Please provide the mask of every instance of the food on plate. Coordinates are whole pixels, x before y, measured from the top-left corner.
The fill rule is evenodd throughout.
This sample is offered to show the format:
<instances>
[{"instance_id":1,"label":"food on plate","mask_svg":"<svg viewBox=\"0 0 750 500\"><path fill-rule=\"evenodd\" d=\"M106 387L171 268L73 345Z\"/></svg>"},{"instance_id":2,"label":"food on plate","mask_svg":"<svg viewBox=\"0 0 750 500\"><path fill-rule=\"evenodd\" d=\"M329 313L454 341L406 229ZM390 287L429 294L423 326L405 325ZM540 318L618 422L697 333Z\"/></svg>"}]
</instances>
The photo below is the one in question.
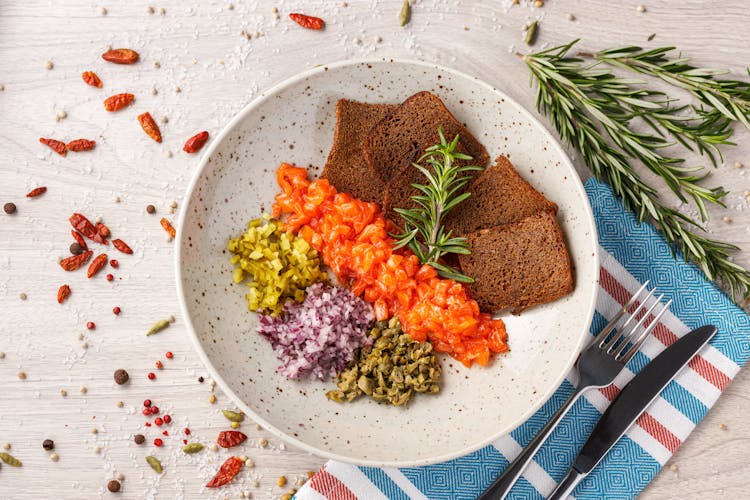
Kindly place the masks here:
<instances>
[{"instance_id":1,"label":"food on plate","mask_svg":"<svg viewBox=\"0 0 750 500\"><path fill-rule=\"evenodd\" d=\"M324 262L353 293L373 304L376 319L383 320L397 315L406 333L418 341L431 340L436 351L448 353L468 367L475 362L486 366L491 354L508 351L507 334L503 322L479 311L476 301L471 299L465 286L452 280L440 278L433 267L419 264L417 257L406 249L394 250L394 238L388 235L387 223L376 204L358 200L345 193L339 193L325 178L309 182L306 169L283 164L277 169L277 180L282 190L275 198L273 215L286 217L284 228L307 240L322 256Z\"/></svg>"},{"instance_id":2,"label":"food on plate","mask_svg":"<svg viewBox=\"0 0 750 500\"><path fill-rule=\"evenodd\" d=\"M557 211L557 205L546 198L532 187L515 169L507 157L500 155L493 164L478 175L468 189L471 194L470 199L458 205L445 219L446 229L457 235L465 235L477 230L503 224L517 222L529 216L545 210L554 215Z\"/></svg>"},{"instance_id":3,"label":"food on plate","mask_svg":"<svg viewBox=\"0 0 750 500\"><path fill-rule=\"evenodd\" d=\"M386 185L378 176L373 175L364 158L362 143L365 135L372 127L395 109L397 105L364 103L341 98L336 105L336 122L333 143L324 168L321 177L326 179L340 192L346 192L359 199L366 201L380 202Z\"/></svg>"},{"instance_id":4,"label":"food on plate","mask_svg":"<svg viewBox=\"0 0 750 500\"><path fill-rule=\"evenodd\" d=\"M376 401L389 403L396 406L406 405L416 393L438 394L441 371L439 361L430 343L413 341L408 334L404 334L396 317L387 322L378 322L370 332L374 344L361 348L357 353L356 360L336 377L337 389L325 393L328 398L338 402L352 401L362 395L367 395Z\"/></svg>"},{"instance_id":5,"label":"food on plate","mask_svg":"<svg viewBox=\"0 0 750 500\"><path fill-rule=\"evenodd\" d=\"M469 286L470 294L479 303L481 310L492 311L510 308L515 315L532 306L553 301L571 292L574 287L569 256L561 231L553 213L542 211L517 222L496 226L467 234L471 254L459 256L461 268L476 280Z\"/></svg>"},{"instance_id":6,"label":"food on plate","mask_svg":"<svg viewBox=\"0 0 750 500\"><path fill-rule=\"evenodd\" d=\"M365 138L362 150L371 171L387 184L382 203L382 208L385 215L393 220L397 225L401 225L401 220L393 215L393 208L411 208L415 206L412 196L419 195L419 191L411 185L416 182L420 183L424 180L419 171L413 168L412 164L421 156L427 148L439 143L438 130L442 129L445 137L451 139L458 135L460 139L457 150L473 158L465 163L482 167L487 164L489 157L485 148L451 113L438 96L426 91L415 94L404 101L400 106L374 126Z\"/></svg>"},{"instance_id":7,"label":"food on plate","mask_svg":"<svg viewBox=\"0 0 750 500\"><path fill-rule=\"evenodd\" d=\"M273 314L280 313L287 298L300 302L305 299L305 288L313 284L327 279L327 274L321 268L318 253L303 239L282 230L280 222L272 220L267 213L260 218L251 220L248 224L246 232L239 237L228 240L228 250L233 254L230 261L235 267L232 278L235 283L242 283L246 277L249 290L246 296L248 301L248 309L252 311L260 310Z\"/></svg>"},{"instance_id":8,"label":"food on plate","mask_svg":"<svg viewBox=\"0 0 750 500\"><path fill-rule=\"evenodd\" d=\"M307 295L302 303L288 301L284 306L283 314L275 316L269 315L261 315L257 332L269 340L281 364L277 370L289 379L297 379L309 373L321 380L334 377L353 359L356 349L371 343L368 332L374 320L371 306L348 290L320 283L307 287Z\"/></svg>"}]
</instances>

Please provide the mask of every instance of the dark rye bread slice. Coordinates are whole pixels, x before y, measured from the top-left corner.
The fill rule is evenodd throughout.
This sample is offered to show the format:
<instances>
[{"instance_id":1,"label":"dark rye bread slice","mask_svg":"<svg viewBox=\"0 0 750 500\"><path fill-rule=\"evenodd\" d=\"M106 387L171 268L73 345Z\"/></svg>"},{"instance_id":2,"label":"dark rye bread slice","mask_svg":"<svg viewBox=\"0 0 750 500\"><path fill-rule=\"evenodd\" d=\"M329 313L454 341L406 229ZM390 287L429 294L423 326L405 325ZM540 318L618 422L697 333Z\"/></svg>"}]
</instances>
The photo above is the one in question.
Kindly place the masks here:
<instances>
[{"instance_id":1,"label":"dark rye bread slice","mask_svg":"<svg viewBox=\"0 0 750 500\"><path fill-rule=\"evenodd\" d=\"M373 126L399 106L397 105L364 103L340 98L336 105L336 123L333 142L327 161L321 176L326 179L340 192L346 192L359 199L381 203L385 187L379 177L373 174L364 159L362 152L362 144L365 134L371 130Z\"/></svg>"},{"instance_id":2,"label":"dark rye bread slice","mask_svg":"<svg viewBox=\"0 0 750 500\"><path fill-rule=\"evenodd\" d=\"M514 315L530 307L556 300L572 291L573 281L569 255L559 226L553 214L543 211L517 222L493 227L468 234L467 238L471 251L471 255L461 255L459 259L462 271L476 280L468 286L471 297L477 301L482 311L493 312L509 308Z\"/></svg>"},{"instance_id":3,"label":"dark rye bread slice","mask_svg":"<svg viewBox=\"0 0 750 500\"><path fill-rule=\"evenodd\" d=\"M368 165L385 183L389 183L421 156L425 149L439 142L438 128L442 127L446 139L451 140L458 134L460 136L461 150L473 157L472 164L484 167L489 159L486 149L450 112L439 97L427 91L422 91L406 99L401 105L375 125L365 138L363 145L363 151Z\"/></svg>"},{"instance_id":4,"label":"dark rye bread slice","mask_svg":"<svg viewBox=\"0 0 750 500\"><path fill-rule=\"evenodd\" d=\"M528 216L544 211L556 215L558 206L533 188L515 169L510 161L504 156L499 156L494 163L479 175L468 188L471 196L452 210L446 217L444 224L445 230L452 230L454 235L464 235L481 229L520 221Z\"/></svg>"}]
</instances>

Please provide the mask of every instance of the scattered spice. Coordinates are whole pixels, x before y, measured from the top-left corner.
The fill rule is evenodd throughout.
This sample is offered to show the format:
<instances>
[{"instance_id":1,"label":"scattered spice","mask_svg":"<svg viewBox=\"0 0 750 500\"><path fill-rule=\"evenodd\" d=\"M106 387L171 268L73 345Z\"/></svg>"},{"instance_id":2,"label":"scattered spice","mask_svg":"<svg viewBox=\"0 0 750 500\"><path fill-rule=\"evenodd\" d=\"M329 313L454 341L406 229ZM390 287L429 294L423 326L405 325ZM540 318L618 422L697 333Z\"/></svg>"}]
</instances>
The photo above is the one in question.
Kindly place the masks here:
<instances>
[{"instance_id":1,"label":"scattered spice","mask_svg":"<svg viewBox=\"0 0 750 500\"><path fill-rule=\"evenodd\" d=\"M71 230L71 234L78 244L81 251L87 251L88 249L87 242L86 244L85 240L81 234L74 230ZM80 251L76 253L72 251L72 245L71 248L71 253L76 254L82 253Z\"/></svg>"},{"instance_id":2,"label":"scattered spice","mask_svg":"<svg viewBox=\"0 0 750 500\"><path fill-rule=\"evenodd\" d=\"M167 353L166 351L165 357L168 359L173 359L174 354L170 351L168 351Z\"/></svg>"},{"instance_id":3,"label":"scattered spice","mask_svg":"<svg viewBox=\"0 0 750 500\"><path fill-rule=\"evenodd\" d=\"M529 24L526 30L525 43L530 46L534 45L536 41L538 34L538 21L536 20Z\"/></svg>"},{"instance_id":4,"label":"scattered spice","mask_svg":"<svg viewBox=\"0 0 750 500\"><path fill-rule=\"evenodd\" d=\"M59 287L57 294L57 300L59 304L61 304L70 296L71 292L69 285L65 284Z\"/></svg>"},{"instance_id":5,"label":"scattered spice","mask_svg":"<svg viewBox=\"0 0 750 500\"><path fill-rule=\"evenodd\" d=\"M87 251L77 255L75 255L61 260L60 264L63 269L67 271L73 271L78 269L90 259L93 254L93 251Z\"/></svg>"},{"instance_id":6,"label":"scattered spice","mask_svg":"<svg viewBox=\"0 0 750 500\"><path fill-rule=\"evenodd\" d=\"M20 467L22 466L22 462L11 455L3 452L4 453L0 453L0 460L1 460L8 465L15 467Z\"/></svg>"},{"instance_id":7,"label":"scattered spice","mask_svg":"<svg viewBox=\"0 0 750 500\"><path fill-rule=\"evenodd\" d=\"M244 421L244 415L241 413L228 410L224 409L226 410L222 410L222 412L225 418L230 421L239 423Z\"/></svg>"},{"instance_id":8,"label":"scattered spice","mask_svg":"<svg viewBox=\"0 0 750 500\"><path fill-rule=\"evenodd\" d=\"M199 151L205 144L209 137L209 133L206 131L202 131L193 136L186 141L183 147L183 151L187 153L194 153Z\"/></svg>"},{"instance_id":9,"label":"scattered spice","mask_svg":"<svg viewBox=\"0 0 750 500\"><path fill-rule=\"evenodd\" d=\"M211 404L215 404L216 402L216 396L212 394L212 395L209 396L209 403Z\"/></svg>"},{"instance_id":10,"label":"scattered spice","mask_svg":"<svg viewBox=\"0 0 750 500\"><path fill-rule=\"evenodd\" d=\"M74 228L82 235L98 243L108 245L108 243L100 233L96 226L93 225L86 217L79 213L74 213L69 219L69 221Z\"/></svg>"},{"instance_id":11,"label":"scattered spice","mask_svg":"<svg viewBox=\"0 0 750 500\"><path fill-rule=\"evenodd\" d=\"M115 480L110 480L107 484L107 489L111 492L115 493L120 491L121 487L121 485L119 481Z\"/></svg>"},{"instance_id":12,"label":"scattered spice","mask_svg":"<svg viewBox=\"0 0 750 500\"><path fill-rule=\"evenodd\" d=\"M164 230L168 233L171 238L174 238L176 235L176 231L174 227L172 225L166 218L161 218L160 223Z\"/></svg>"},{"instance_id":13,"label":"scattered spice","mask_svg":"<svg viewBox=\"0 0 750 500\"><path fill-rule=\"evenodd\" d=\"M216 441L218 445L224 448L231 448L240 444L244 442L247 438L247 436L241 432L237 431L221 431L218 436Z\"/></svg>"},{"instance_id":14,"label":"scattered spice","mask_svg":"<svg viewBox=\"0 0 750 500\"><path fill-rule=\"evenodd\" d=\"M155 438L153 442L153 444L157 447L162 447L163 445L163 440L160 438Z\"/></svg>"},{"instance_id":15,"label":"scattered spice","mask_svg":"<svg viewBox=\"0 0 750 500\"><path fill-rule=\"evenodd\" d=\"M144 113L140 114L137 118L142 128L146 133L151 138L158 143L162 143L162 138L160 130L157 124L152 117L148 111Z\"/></svg>"},{"instance_id":16,"label":"scattered spice","mask_svg":"<svg viewBox=\"0 0 750 500\"><path fill-rule=\"evenodd\" d=\"M287 483L287 478L284 476L280 476L277 480L277 486L280 487L284 487Z\"/></svg>"},{"instance_id":17,"label":"scattered spice","mask_svg":"<svg viewBox=\"0 0 750 500\"><path fill-rule=\"evenodd\" d=\"M94 72L90 71L82 72L82 78L85 83L91 86L102 88L102 82L100 78Z\"/></svg>"},{"instance_id":18,"label":"scattered spice","mask_svg":"<svg viewBox=\"0 0 750 500\"><path fill-rule=\"evenodd\" d=\"M147 377L149 380L153 380L157 377L156 376L153 372L149 372L147 375Z\"/></svg>"},{"instance_id":19,"label":"scattered spice","mask_svg":"<svg viewBox=\"0 0 750 500\"><path fill-rule=\"evenodd\" d=\"M17 210L17 208L15 204L11 202L7 202L9 203L5 203L3 208L5 213L9 215L15 214Z\"/></svg>"},{"instance_id":20,"label":"scattered spice","mask_svg":"<svg viewBox=\"0 0 750 500\"><path fill-rule=\"evenodd\" d=\"M39 142L46 145L62 156L66 156L67 150L65 143L61 141L55 139L47 138L39 138Z\"/></svg>"},{"instance_id":21,"label":"scattered spice","mask_svg":"<svg viewBox=\"0 0 750 500\"><path fill-rule=\"evenodd\" d=\"M45 65L46 69L51 70L54 68L54 65L52 61L48 60Z\"/></svg>"},{"instance_id":22,"label":"scattered spice","mask_svg":"<svg viewBox=\"0 0 750 500\"><path fill-rule=\"evenodd\" d=\"M154 205L149 204L146 208L147 213L151 214L155 213L156 209L155 209Z\"/></svg>"},{"instance_id":23,"label":"scattered spice","mask_svg":"<svg viewBox=\"0 0 750 500\"><path fill-rule=\"evenodd\" d=\"M240 427L240 423L238 422L231 422L230 427L233 429L238 429Z\"/></svg>"},{"instance_id":24,"label":"scattered spice","mask_svg":"<svg viewBox=\"0 0 750 500\"><path fill-rule=\"evenodd\" d=\"M160 473L164 472L163 471L163 467L160 461L156 458L152 456L146 456L146 458L145 458L147 462L155 472Z\"/></svg>"},{"instance_id":25,"label":"scattered spice","mask_svg":"<svg viewBox=\"0 0 750 500\"><path fill-rule=\"evenodd\" d=\"M145 436L141 434L136 434L134 437L134 442L138 445L140 445L144 443L145 441Z\"/></svg>"},{"instance_id":26,"label":"scattered spice","mask_svg":"<svg viewBox=\"0 0 750 500\"><path fill-rule=\"evenodd\" d=\"M121 308L119 306L115 306L113 309L113 313L116 315L119 315L121 312Z\"/></svg>"},{"instance_id":27,"label":"scattered spice","mask_svg":"<svg viewBox=\"0 0 750 500\"><path fill-rule=\"evenodd\" d=\"M112 243L115 248L119 251L126 254L133 254L133 250L123 241L120 239L114 239L116 240L112 240ZM113 260L112 262L117 262Z\"/></svg>"},{"instance_id":28,"label":"scattered spice","mask_svg":"<svg viewBox=\"0 0 750 500\"><path fill-rule=\"evenodd\" d=\"M127 371L123 369L117 369L114 373L114 378L115 382L119 385L123 385L129 381L129 375Z\"/></svg>"},{"instance_id":29,"label":"scattered spice","mask_svg":"<svg viewBox=\"0 0 750 500\"><path fill-rule=\"evenodd\" d=\"M111 267L115 268L119 268L119 264L118 260L114 259L111 259L110 262L109 261Z\"/></svg>"},{"instance_id":30,"label":"scattered spice","mask_svg":"<svg viewBox=\"0 0 750 500\"><path fill-rule=\"evenodd\" d=\"M22 371L18 373L18 378L21 380L25 380L27 378L27 374L23 371Z\"/></svg>"},{"instance_id":31,"label":"scattered spice","mask_svg":"<svg viewBox=\"0 0 750 500\"><path fill-rule=\"evenodd\" d=\"M109 273L106 276L106 280L111 282L112 280L113 282L114 278L113 274Z\"/></svg>"},{"instance_id":32,"label":"scattered spice","mask_svg":"<svg viewBox=\"0 0 750 500\"><path fill-rule=\"evenodd\" d=\"M204 445L200 443L196 442L184 445L182 449L184 453L191 454L197 453L203 450L204 449Z\"/></svg>"},{"instance_id":33,"label":"scattered spice","mask_svg":"<svg viewBox=\"0 0 750 500\"><path fill-rule=\"evenodd\" d=\"M42 186L43 187L38 187L26 194L26 197L32 198L37 197L43 194L47 191L47 188Z\"/></svg>"},{"instance_id":34,"label":"scattered spice","mask_svg":"<svg viewBox=\"0 0 750 500\"><path fill-rule=\"evenodd\" d=\"M158 333L167 328L170 324L169 320L164 319L158 321L151 327L147 333L147 337Z\"/></svg>"},{"instance_id":35,"label":"scattered spice","mask_svg":"<svg viewBox=\"0 0 750 500\"><path fill-rule=\"evenodd\" d=\"M161 360L157 360L155 363L156 368L160 370L163 369L163 362L162 364Z\"/></svg>"},{"instance_id":36,"label":"scattered spice","mask_svg":"<svg viewBox=\"0 0 750 500\"><path fill-rule=\"evenodd\" d=\"M82 394L87 394L88 390L87 387L83 386L78 391Z\"/></svg>"},{"instance_id":37,"label":"scattered spice","mask_svg":"<svg viewBox=\"0 0 750 500\"><path fill-rule=\"evenodd\" d=\"M651 41L655 38L656 34L657 33L652 33L652 34L648 36L647 41Z\"/></svg>"},{"instance_id":38,"label":"scattered spice","mask_svg":"<svg viewBox=\"0 0 750 500\"><path fill-rule=\"evenodd\" d=\"M19 298L22 300L26 300L27 298L27 294L23 292L22 291L19 295Z\"/></svg>"},{"instance_id":39,"label":"scattered spice","mask_svg":"<svg viewBox=\"0 0 750 500\"><path fill-rule=\"evenodd\" d=\"M75 242L70 245L69 250L72 255L79 255L85 251L83 247L77 242Z\"/></svg>"},{"instance_id":40,"label":"scattered spice","mask_svg":"<svg viewBox=\"0 0 750 500\"><path fill-rule=\"evenodd\" d=\"M112 112L117 111L131 104L134 100L135 96L129 93L122 93L111 96L104 100L104 106L107 111Z\"/></svg>"},{"instance_id":41,"label":"scattered spice","mask_svg":"<svg viewBox=\"0 0 750 500\"><path fill-rule=\"evenodd\" d=\"M87 277L91 278L94 276L107 264L108 258L107 254L100 254L93 260L89 266L87 273Z\"/></svg>"},{"instance_id":42,"label":"scattered spice","mask_svg":"<svg viewBox=\"0 0 750 500\"><path fill-rule=\"evenodd\" d=\"M260 438L259 441L259 443L260 447L265 448L268 444L268 440L264 438Z\"/></svg>"},{"instance_id":43,"label":"scattered spice","mask_svg":"<svg viewBox=\"0 0 750 500\"><path fill-rule=\"evenodd\" d=\"M172 420L171 416L167 414L168 415L165 415L163 419L166 424L170 424Z\"/></svg>"},{"instance_id":44,"label":"scattered spice","mask_svg":"<svg viewBox=\"0 0 750 500\"><path fill-rule=\"evenodd\" d=\"M93 150L96 145L96 141L82 138L68 142L66 145L67 150L75 152L80 152Z\"/></svg>"},{"instance_id":45,"label":"scattered spice","mask_svg":"<svg viewBox=\"0 0 750 500\"><path fill-rule=\"evenodd\" d=\"M411 14L411 8L409 0L403 0L403 4L399 13L399 23L402 27L406 25L410 22Z\"/></svg>"},{"instance_id":46,"label":"scattered spice","mask_svg":"<svg viewBox=\"0 0 750 500\"><path fill-rule=\"evenodd\" d=\"M54 444L53 440L49 439L45 439L42 444L43 449L49 451L53 450L54 448Z\"/></svg>"},{"instance_id":47,"label":"scattered spice","mask_svg":"<svg viewBox=\"0 0 750 500\"><path fill-rule=\"evenodd\" d=\"M54 462L57 462L59 459L59 455L57 453L53 453L50 455L50 459Z\"/></svg>"},{"instance_id":48,"label":"scattered spice","mask_svg":"<svg viewBox=\"0 0 750 500\"><path fill-rule=\"evenodd\" d=\"M117 64L133 64L139 60L139 54L135 51L131 49L123 48L119 48L117 49L111 49L102 54L102 58L107 61Z\"/></svg>"},{"instance_id":49,"label":"scattered spice","mask_svg":"<svg viewBox=\"0 0 750 500\"><path fill-rule=\"evenodd\" d=\"M238 474L242 467L242 461L237 457L234 456L229 458L224 462L215 476L206 485L206 487L213 488L223 486L229 482Z\"/></svg>"},{"instance_id":50,"label":"scattered spice","mask_svg":"<svg viewBox=\"0 0 750 500\"><path fill-rule=\"evenodd\" d=\"M325 24L323 20L319 18L298 13L290 13L289 18L304 28L315 30L322 30Z\"/></svg>"}]
</instances>

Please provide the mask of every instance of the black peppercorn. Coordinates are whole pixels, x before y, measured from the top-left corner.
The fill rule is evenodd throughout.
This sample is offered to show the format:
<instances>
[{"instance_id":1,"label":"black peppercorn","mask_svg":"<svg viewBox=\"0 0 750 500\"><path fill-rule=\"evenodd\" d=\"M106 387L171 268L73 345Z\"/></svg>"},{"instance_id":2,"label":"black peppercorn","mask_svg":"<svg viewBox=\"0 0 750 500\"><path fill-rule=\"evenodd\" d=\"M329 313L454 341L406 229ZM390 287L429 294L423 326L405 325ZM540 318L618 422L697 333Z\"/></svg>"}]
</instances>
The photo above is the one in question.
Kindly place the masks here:
<instances>
[{"instance_id":1,"label":"black peppercorn","mask_svg":"<svg viewBox=\"0 0 750 500\"><path fill-rule=\"evenodd\" d=\"M115 382L119 385L122 385L128 382L129 378L129 375L127 371L123 369L117 369L114 373L114 378Z\"/></svg>"},{"instance_id":2,"label":"black peppercorn","mask_svg":"<svg viewBox=\"0 0 750 500\"><path fill-rule=\"evenodd\" d=\"M50 451L54 449L54 444L53 440L49 439L45 439L42 444L44 450Z\"/></svg>"}]
</instances>

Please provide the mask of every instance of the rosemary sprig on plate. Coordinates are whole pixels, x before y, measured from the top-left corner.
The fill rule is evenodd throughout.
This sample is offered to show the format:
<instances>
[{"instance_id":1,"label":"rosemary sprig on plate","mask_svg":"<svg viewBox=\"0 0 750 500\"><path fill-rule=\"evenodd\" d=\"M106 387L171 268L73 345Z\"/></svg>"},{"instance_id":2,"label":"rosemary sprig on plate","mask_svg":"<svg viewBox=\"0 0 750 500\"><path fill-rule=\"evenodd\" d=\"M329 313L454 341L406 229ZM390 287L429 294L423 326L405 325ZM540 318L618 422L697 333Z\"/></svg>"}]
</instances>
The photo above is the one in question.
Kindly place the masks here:
<instances>
[{"instance_id":1,"label":"rosemary sprig on plate","mask_svg":"<svg viewBox=\"0 0 750 500\"><path fill-rule=\"evenodd\" d=\"M426 149L424 154L413 164L427 179L427 184L413 184L422 194L412 197L418 206L411 209L396 208L395 210L404 220L404 232L396 236L396 248L408 246L423 264L428 264L435 268L440 276L464 283L470 283L474 280L439 261L447 254L470 254L466 239L462 237L453 237L451 231L445 232L442 222L446 214L454 207L468 198L471 193L462 191L472 176L462 174L471 171L482 170L482 167L456 164L456 160L469 161L473 158L456 150L459 136L448 142L443 133L442 129L438 129L440 143Z\"/></svg>"},{"instance_id":2,"label":"rosemary sprig on plate","mask_svg":"<svg viewBox=\"0 0 750 500\"><path fill-rule=\"evenodd\" d=\"M665 55L671 48L643 52L638 46L609 50L593 54L579 53L577 58L567 55L577 40L568 44L522 57L538 84L537 109L550 118L563 139L578 150L596 177L607 181L626 205L637 212L640 220L652 219L670 243L679 247L686 257L698 265L709 279L725 281L733 296L750 293L750 272L729 260L730 253L738 249L734 245L706 237L700 224L662 201L656 189L642 178L631 165L632 160L640 162L660 177L681 201L693 200L704 222L708 219L705 202L723 205L722 198L727 194L721 187L705 188L698 183L708 175L701 166L684 166L684 159L670 156L663 150L677 142L689 149L696 149L716 164L716 157L722 157L718 146L731 144L732 122L739 121L746 125L750 114L750 83L715 79L716 70L691 67L684 58L672 60ZM678 106L663 93L646 87L643 81L618 77L602 62L660 78L670 84L693 92L702 102L701 106ZM646 124L647 132L636 130L639 119ZM594 58L593 63L581 57Z\"/></svg>"}]
</instances>

